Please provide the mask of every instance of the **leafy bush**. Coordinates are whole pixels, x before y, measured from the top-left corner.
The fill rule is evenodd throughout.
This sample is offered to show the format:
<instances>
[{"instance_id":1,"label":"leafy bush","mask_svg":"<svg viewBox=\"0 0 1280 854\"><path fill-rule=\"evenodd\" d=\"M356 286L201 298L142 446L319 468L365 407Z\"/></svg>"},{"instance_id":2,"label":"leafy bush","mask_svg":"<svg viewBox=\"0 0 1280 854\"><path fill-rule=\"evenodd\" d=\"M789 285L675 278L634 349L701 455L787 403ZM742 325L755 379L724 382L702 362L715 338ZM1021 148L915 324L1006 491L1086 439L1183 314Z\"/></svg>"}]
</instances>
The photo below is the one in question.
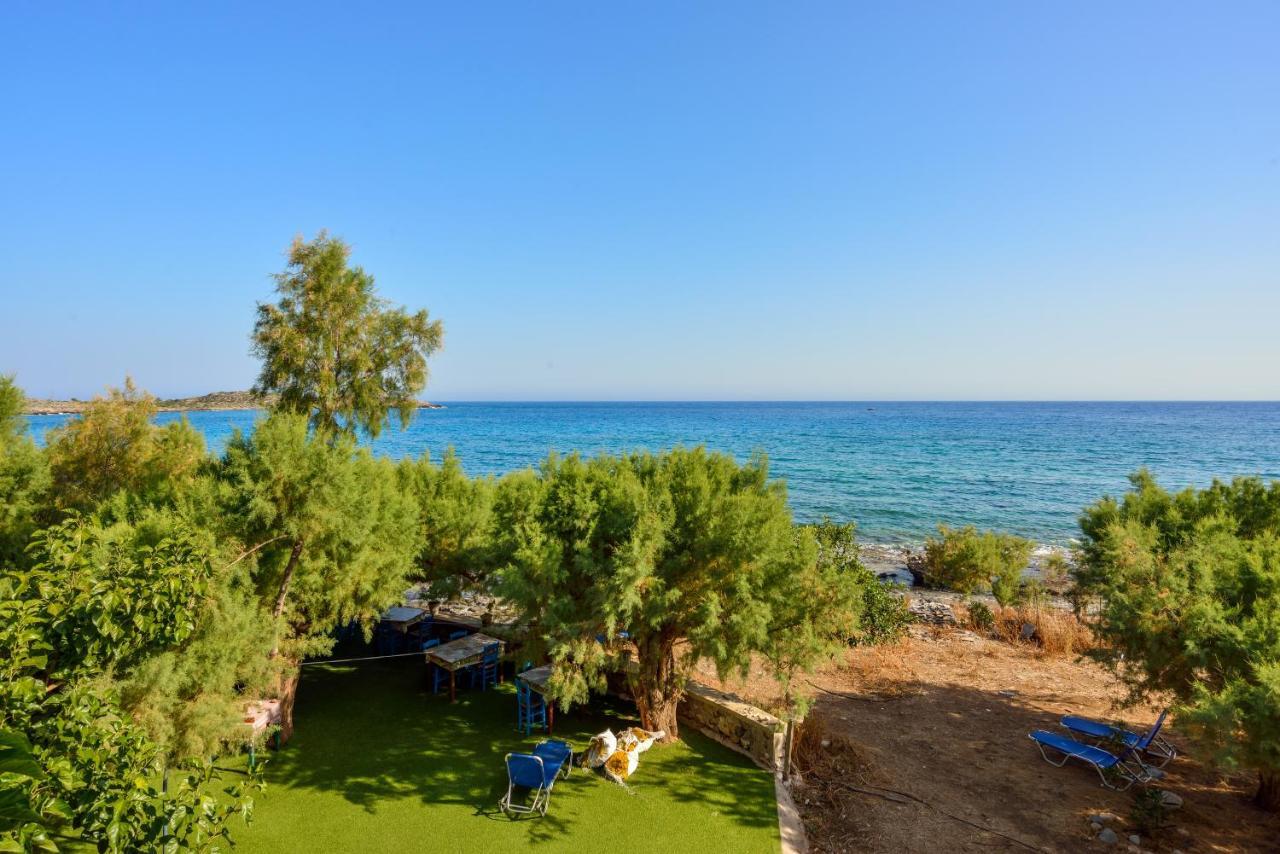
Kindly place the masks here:
<instances>
[{"instance_id":1,"label":"leafy bush","mask_svg":"<svg viewBox=\"0 0 1280 854\"><path fill-rule=\"evenodd\" d=\"M971 600L967 603L968 619L969 625L975 630L983 632L991 632L995 626L995 617L991 610L985 603L975 600Z\"/></svg>"},{"instance_id":2,"label":"leafy bush","mask_svg":"<svg viewBox=\"0 0 1280 854\"><path fill-rule=\"evenodd\" d=\"M1012 535L991 531L980 532L972 526L956 530L940 524L939 537L927 539L925 549L926 579L931 585L954 590L966 594L990 590L1002 605L1012 604L1016 599L1023 571L1027 566L1033 547L1032 541Z\"/></svg>"},{"instance_id":3,"label":"leafy bush","mask_svg":"<svg viewBox=\"0 0 1280 854\"><path fill-rule=\"evenodd\" d=\"M911 620L905 599L867 572L870 582L863 588L863 608L857 631L851 641L853 645L874 645L896 641L904 634Z\"/></svg>"},{"instance_id":4,"label":"leafy bush","mask_svg":"<svg viewBox=\"0 0 1280 854\"><path fill-rule=\"evenodd\" d=\"M207 612L204 606L217 578L208 554L193 531L180 531L153 546L73 518L41 533L33 540L34 568L0 573L0 756L18 761L1 763L0 812L0 850L51 850L50 836L70 837L103 852L205 850L224 841L232 818L251 809L250 791L259 781L227 786L219 799L214 791L215 770L207 760L184 763L178 787L163 795L150 781L167 762L166 751L122 708L114 677L126 677L161 652L189 653Z\"/></svg>"},{"instance_id":5,"label":"leafy bush","mask_svg":"<svg viewBox=\"0 0 1280 854\"><path fill-rule=\"evenodd\" d=\"M825 516L821 522L803 527L812 532L818 551L818 562L833 578L842 578L859 590L860 612L850 625L844 627L850 645L873 645L892 642L900 638L911 621L905 600L890 587L879 580L860 561L860 549L855 536L857 526L852 522L838 523Z\"/></svg>"},{"instance_id":6,"label":"leafy bush","mask_svg":"<svg viewBox=\"0 0 1280 854\"><path fill-rule=\"evenodd\" d=\"M1022 589L1020 569L1013 572L1002 572L991 579L991 591L998 604L1004 607L1008 607L1020 601Z\"/></svg>"}]
</instances>

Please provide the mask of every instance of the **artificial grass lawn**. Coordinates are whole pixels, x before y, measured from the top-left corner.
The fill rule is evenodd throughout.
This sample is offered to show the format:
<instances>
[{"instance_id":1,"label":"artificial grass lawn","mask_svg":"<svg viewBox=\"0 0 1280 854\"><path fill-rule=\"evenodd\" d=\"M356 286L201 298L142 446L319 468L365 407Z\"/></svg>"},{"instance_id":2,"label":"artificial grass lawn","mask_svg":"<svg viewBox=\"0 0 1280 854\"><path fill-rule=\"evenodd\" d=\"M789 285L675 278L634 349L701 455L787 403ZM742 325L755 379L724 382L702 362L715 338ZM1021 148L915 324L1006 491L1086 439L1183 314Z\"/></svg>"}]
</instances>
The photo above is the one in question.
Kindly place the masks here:
<instances>
[{"instance_id":1,"label":"artificial grass lawn","mask_svg":"<svg viewBox=\"0 0 1280 854\"><path fill-rule=\"evenodd\" d=\"M547 817L506 818L496 805L506 790L505 753L530 749L541 736L525 737L515 730L516 698L510 683L484 692L460 690L457 704L428 692L422 660L408 659L305 667L298 695L295 738L279 753L267 753L267 790L257 795L253 823L233 829L237 852L356 851L509 852L526 846L545 852L632 854L662 851L736 852L777 852L779 841L772 778L743 757L688 729L680 744L654 747L642 756L638 772L624 789L596 773L579 767L555 784ZM557 716L555 736L582 750L590 737L603 729L639 725L633 709L621 704L601 703Z\"/></svg>"}]
</instances>

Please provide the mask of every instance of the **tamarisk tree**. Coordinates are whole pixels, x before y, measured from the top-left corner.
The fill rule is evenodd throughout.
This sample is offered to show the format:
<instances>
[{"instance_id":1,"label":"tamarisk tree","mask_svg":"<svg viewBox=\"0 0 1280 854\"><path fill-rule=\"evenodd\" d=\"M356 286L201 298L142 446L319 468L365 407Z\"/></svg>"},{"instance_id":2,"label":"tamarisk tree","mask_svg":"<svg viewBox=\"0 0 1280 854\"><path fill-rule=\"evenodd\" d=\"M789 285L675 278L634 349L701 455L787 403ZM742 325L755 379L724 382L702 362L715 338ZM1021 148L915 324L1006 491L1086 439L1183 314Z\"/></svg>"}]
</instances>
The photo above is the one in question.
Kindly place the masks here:
<instances>
[{"instance_id":1,"label":"tamarisk tree","mask_svg":"<svg viewBox=\"0 0 1280 854\"><path fill-rule=\"evenodd\" d=\"M1095 655L1122 677L1135 700L1159 691L1173 694L1178 724L1196 732L1217 749L1219 759L1227 765L1253 768L1260 776L1255 801L1266 810L1280 811L1280 481L1268 485L1253 477L1170 495L1144 470L1131 476L1132 490L1119 501L1108 497L1085 509L1080 521L1084 536L1078 561L1076 594L1092 619L1102 643Z\"/></svg>"},{"instance_id":2,"label":"tamarisk tree","mask_svg":"<svg viewBox=\"0 0 1280 854\"><path fill-rule=\"evenodd\" d=\"M251 435L236 434L230 441L219 471L226 517L238 527L237 537L249 546L246 562L264 607L277 622L281 640L279 650L290 662L331 649L333 627L356 619L368 624L403 595L414 557L417 510L413 498L398 487L394 463L355 446L354 439L341 433L328 442L309 429L306 417L299 414L276 413L258 424ZM291 669L280 691L285 734L289 733L296 669Z\"/></svg>"},{"instance_id":3,"label":"tamarisk tree","mask_svg":"<svg viewBox=\"0 0 1280 854\"><path fill-rule=\"evenodd\" d=\"M741 467L731 457L699 448L592 458L550 456L539 469L507 476L499 484L494 504L496 545L506 562L501 572L500 592L522 610L555 664L549 690L566 705L585 701L590 691L604 688L606 673L634 651L635 665L625 668L645 727L664 731L668 740L679 736L676 712L693 662L708 659L723 673L747 669L753 653L771 651L775 612L791 626L804 624L807 609L822 609L827 603L810 595L815 548L811 535L798 536L786 502L785 485L768 479L767 463L761 455Z\"/></svg>"},{"instance_id":4,"label":"tamarisk tree","mask_svg":"<svg viewBox=\"0 0 1280 854\"><path fill-rule=\"evenodd\" d=\"M183 417L163 425L156 424L157 404L153 396L137 389L128 377L122 389L109 388L105 396L95 397L82 413L50 431L47 440L47 455L53 481L52 490L55 503L61 508L85 511L118 493L144 502L169 501L192 484L206 458L203 436Z\"/></svg>"},{"instance_id":5,"label":"tamarisk tree","mask_svg":"<svg viewBox=\"0 0 1280 854\"><path fill-rule=\"evenodd\" d=\"M493 505L494 483L492 478L468 478L457 456L450 450L438 466L424 453L420 458L401 460L397 472L401 489L414 498L418 509L418 552L414 573L416 578L429 582L431 595L436 598L451 598L466 590L487 591L493 567Z\"/></svg>"},{"instance_id":6,"label":"tamarisk tree","mask_svg":"<svg viewBox=\"0 0 1280 854\"><path fill-rule=\"evenodd\" d=\"M358 266L349 266L350 246L322 231L312 242L296 238L289 251L287 270L275 276L279 302L260 304L252 336L253 352L263 360L256 393L279 393L278 409L305 414L322 434L366 432L376 438L394 409L403 427L410 420L427 380L427 358L441 346L444 327L424 310L411 313L402 308L393 308L375 294L373 277Z\"/></svg>"}]
</instances>

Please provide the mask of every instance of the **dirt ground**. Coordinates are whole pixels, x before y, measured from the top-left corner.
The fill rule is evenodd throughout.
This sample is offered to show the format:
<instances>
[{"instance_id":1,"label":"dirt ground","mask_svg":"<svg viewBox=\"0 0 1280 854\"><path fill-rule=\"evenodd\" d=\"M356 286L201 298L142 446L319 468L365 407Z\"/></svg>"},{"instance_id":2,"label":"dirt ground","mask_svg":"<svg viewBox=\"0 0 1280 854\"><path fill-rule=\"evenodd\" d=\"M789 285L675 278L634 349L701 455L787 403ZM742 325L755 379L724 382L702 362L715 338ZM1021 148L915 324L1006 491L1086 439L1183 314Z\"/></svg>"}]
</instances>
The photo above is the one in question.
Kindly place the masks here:
<instances>
[{"instance_id":1,"label":"dirt ground","mask_svg":"<svg viewBox=\"0 0 1280 854\"><path fill-rule=\"evenodd\" d=\"M1093 769L1074 762L1061 769L1046 764L1026 734L1036 728L1055 730L1059 716L1069 713L1130 721L1136 728L1150 724L1158 710L1116 706L1123 693L1103 669L1069 655L1043 655L1035 645L988 640L962 630L915 628L911 636L894 646L849 650L847 660L808 678L815 700L808 721L828 744L848 745L836 788L825 780L809 779L794 790L815 852L990 851L1130 851L1132 796L1104 789ZM1280 819L1250 804L1255 778L1247 774L1225 775L1201 761L1195 746L1179 735L1175 722L1165 732L1181 751L1158 786L1183 796L1184 807L1170 814L1170 825L1141 841L1141 850L1169 852L1280 851ZM763 707L776 706L779 691L769 678L755 675L746 680L730 679L722 686ZM1088 817L1109 812L1121 844L1110 847L1096 840ZM888 799L849 790L849 785L901 793ZM714 675L702 671L697 678L715 684Z\"/></svg>"}]
</instances>

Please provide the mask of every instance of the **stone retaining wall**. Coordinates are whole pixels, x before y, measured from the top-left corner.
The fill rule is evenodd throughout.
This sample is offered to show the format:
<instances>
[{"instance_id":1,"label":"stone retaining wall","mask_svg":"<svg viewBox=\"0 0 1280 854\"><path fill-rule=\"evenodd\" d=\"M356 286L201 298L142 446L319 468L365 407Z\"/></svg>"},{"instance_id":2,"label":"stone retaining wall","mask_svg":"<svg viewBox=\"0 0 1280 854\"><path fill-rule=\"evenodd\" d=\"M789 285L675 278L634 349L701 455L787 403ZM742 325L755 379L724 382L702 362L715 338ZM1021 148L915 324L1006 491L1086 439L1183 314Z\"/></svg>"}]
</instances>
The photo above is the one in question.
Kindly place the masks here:
<instances>
[{"instance_id":1,"label":"stone retaining wall","mask_svg":"<svg viewBox=\"0 0 1280 854\"><path fill-rule=\"evenodd\" d=\"M690 680L687 685L685 695L678 709L678 715L683 725L690 726L717 741L747 756L764 769L773 772L780 771L783 754L784 722L763 710L745 703L735 696Z\"/></svg>"}]
</instances>

